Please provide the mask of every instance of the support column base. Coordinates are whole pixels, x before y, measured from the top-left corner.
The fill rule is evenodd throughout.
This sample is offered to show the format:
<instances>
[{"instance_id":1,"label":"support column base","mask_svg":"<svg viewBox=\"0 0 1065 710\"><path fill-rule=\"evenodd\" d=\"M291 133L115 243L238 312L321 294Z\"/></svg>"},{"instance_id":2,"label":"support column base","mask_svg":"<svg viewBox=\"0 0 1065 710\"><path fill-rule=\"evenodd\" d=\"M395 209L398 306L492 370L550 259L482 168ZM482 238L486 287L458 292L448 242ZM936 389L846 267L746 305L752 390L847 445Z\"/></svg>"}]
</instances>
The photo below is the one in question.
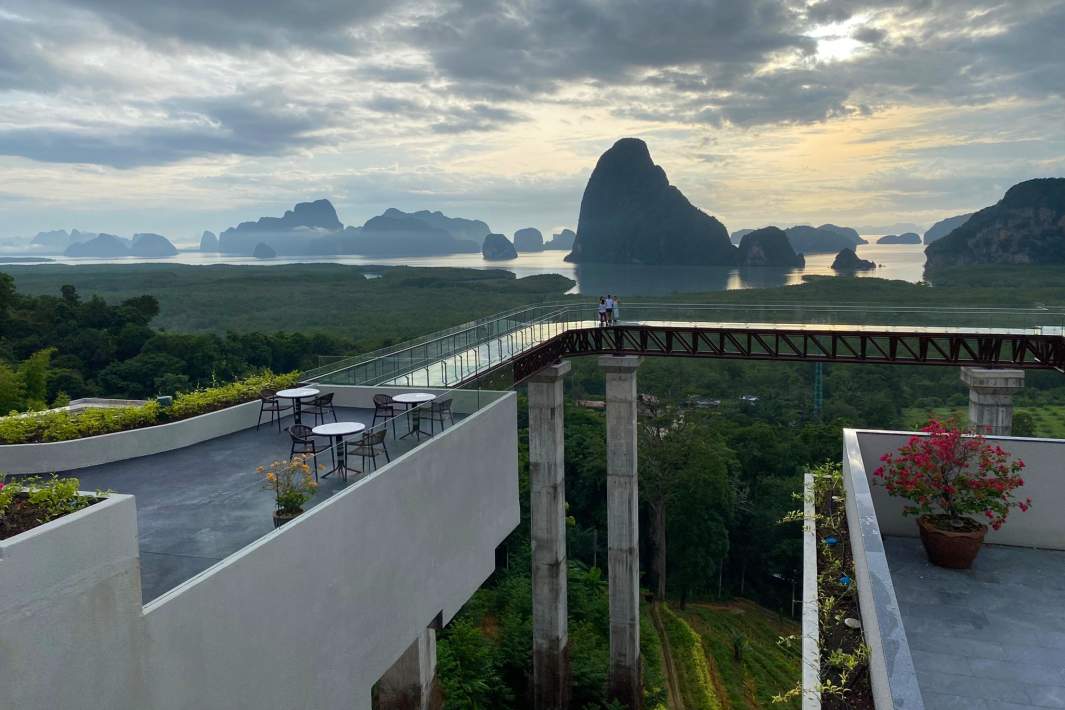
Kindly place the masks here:
<instances>
[{"instance_id":1,"label":"support column base","mask_svg":"<svg viewBox=\"0 0 1065 710\"><path fill-rule=\"evenodd\" d=\"M533 710L564 710L569 707L570 695L570 664L568 642L560 651L533 649L534 680L533 685Z\"/></svg>"},{"instance_id":2,"label":"support column base","mask_svg":"<svg viewBox=\"0 0 1065 710\"><path fill-rule=\"evenodd\" d=\"M619 702L627 708L638 710L642 707L642 676L640 668L622 667L616 667L616 673L608 679L608 698Z\"/></svg>"},{"instance_id":3,"label":"support column base","mask_svg":"<svg viewBox=\"0 0 1065 710\"><path fill-rule=\"evenodd\" d=\"M379 681L376 710L439 710L443 705L442 693L436 675L436 630L430 627L423 631L419 636Z\"/></svg>"}]
</instances>

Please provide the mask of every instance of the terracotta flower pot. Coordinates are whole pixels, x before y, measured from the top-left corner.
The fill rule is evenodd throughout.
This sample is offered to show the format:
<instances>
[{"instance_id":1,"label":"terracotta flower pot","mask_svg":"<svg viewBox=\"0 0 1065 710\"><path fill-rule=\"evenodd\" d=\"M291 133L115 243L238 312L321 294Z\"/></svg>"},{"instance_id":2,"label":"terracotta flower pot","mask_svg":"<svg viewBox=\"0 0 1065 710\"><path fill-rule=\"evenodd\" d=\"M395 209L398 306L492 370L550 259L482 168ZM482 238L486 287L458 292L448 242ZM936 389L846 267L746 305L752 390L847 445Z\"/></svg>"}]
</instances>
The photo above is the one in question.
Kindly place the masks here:
<instances>
[{"instance_id":1,"label":"terracotta flower pot","mask_svg":"<svg viewBox=\"0 0 1065 710\"><path fill-rule=\"evenodd\" d=\"M929 516L922 516L917 521L921 539L929 559L934 565L954 569L969 569L981 547L988 528L985 525L969 521L976 528L970 529L946 530L938 527Z\"/></svg>"},{"instance_id":2,"label":"terracotta flower pot","mask_svg":"<svg viewBox=\"0 0 1065 710\"><path fill-rule=\"evenodd\" d=\"M293 513L285 511L275 511L273 515L274 527L278 528L292 520L303 512L302 510Z\"/></svg>"}]
</instances>

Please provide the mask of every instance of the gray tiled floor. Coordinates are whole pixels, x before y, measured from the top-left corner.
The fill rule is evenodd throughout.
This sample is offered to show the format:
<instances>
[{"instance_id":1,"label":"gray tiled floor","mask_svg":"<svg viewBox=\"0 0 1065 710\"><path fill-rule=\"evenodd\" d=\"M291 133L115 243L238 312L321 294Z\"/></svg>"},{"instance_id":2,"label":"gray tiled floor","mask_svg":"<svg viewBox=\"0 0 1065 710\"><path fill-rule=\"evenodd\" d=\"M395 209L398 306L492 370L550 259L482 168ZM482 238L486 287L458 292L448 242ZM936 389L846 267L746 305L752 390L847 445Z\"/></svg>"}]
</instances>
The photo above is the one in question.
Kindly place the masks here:
<instances>
[{"instance_id":1,"label":"gray tiled floor","mask_svg":"<svg viewBox=\"0 0 1065 710\"><path fill-rule=\"evenodd\" d=\"M255 467L289 456L290 437L264 424L259 432L249 429L178 450L79 470L71 474L80 478L82 490L106 489L135 495L137 504L143 600L145 604L272 530L273 496L263 488ZM348 485L334 475L320 481L320 488L308 507L313 507ZM339 420L371 423L374 410L337 408ZM394 440L390 433L386 443L392 459L414 447L415 438ZM325 453L318 462L329 467L330 455ZM354 467L362 466L358 458L349 461ZM282 426L289 426L292 419L285 419ZM402 422L398 434L404 435ZM349 475L349 484L357 478Z\"/></svg>"},{"instance_id":2,"label":"gray tiled floor","mask_svg":"<svg viewBox=\"0 0 1065 710\"><path fill-rule=\"evenodd\" d=\"M985 545L970 571L947 570L929 565L919 539L890 537L885 539L891 574L927 710L963 708L967 710L1016 710L1022 708L1065 708L1065 552Z\"/></svg>"}]
</instances>

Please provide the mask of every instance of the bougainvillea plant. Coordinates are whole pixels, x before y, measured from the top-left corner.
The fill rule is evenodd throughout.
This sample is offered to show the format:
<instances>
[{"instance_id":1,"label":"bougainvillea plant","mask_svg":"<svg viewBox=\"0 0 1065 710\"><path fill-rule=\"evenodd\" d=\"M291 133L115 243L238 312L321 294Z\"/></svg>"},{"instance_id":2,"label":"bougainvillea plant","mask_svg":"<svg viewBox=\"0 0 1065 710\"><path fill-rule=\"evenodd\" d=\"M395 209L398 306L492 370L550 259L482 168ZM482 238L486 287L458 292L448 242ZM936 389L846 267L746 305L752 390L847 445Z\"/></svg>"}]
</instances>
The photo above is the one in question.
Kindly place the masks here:
<instances>
[{"instance_id":1,"label":"bougainvillea plant","mask_svg":"<svg viewBox=\"0 0 1065 710\"><path fill-rule=\"evenodd\" d=\"M880 460L884 464L873 472L891 495L904 498L912 503L904 508L905 515L927 516L944 529L971 527L978 519L997 531L1006 521L1012 508L1028 511L1032 499L1016 500L1014 491L1025 484L1021 474L1025 466L1022 460L1014 458L999 445L988 442L983 436L963 430L953 421L942 422L933 420L920 429L926 436L914 436L895 452L884 454Z\"/></svg>"}]
</instances>

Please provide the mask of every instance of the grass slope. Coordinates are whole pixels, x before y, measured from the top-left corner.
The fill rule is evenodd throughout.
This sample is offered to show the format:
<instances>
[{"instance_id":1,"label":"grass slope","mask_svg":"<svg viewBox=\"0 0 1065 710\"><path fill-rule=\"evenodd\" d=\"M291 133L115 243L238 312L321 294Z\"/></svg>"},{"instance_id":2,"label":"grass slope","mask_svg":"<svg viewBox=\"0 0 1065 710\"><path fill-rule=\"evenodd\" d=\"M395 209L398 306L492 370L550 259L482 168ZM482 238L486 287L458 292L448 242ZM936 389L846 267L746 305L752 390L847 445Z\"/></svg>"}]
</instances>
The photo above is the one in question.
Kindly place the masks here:
<instances>
[{"instance_id":1,"label":"grass slope","mask_svg":"<svg viewBox=\"0 0 1065 710\"><path fill-rule=\"evenodd\" d=\"M799 707L798 702L773 706L772 697L785 692L794 686L799 676L800 664L798 649L781 646L777 639L799 632L797 625L747 600L740 599L727 604L689 604L685 610L662 607L662 616L671 647L686 708L721 708L725 710L778 707Z\"/></svg>"},{"instance_id":2,"label":"grass slope","mask_svg":"<svg viewBox=\"0 0 1065 710\"><path fill-rule=\"evenodd\" d=\"M1026 414L1031 417L1034 428L1032 436L1050 438L1065 438L1065 405L1044 404L1036 406L1015 405L1013 415ZM953 417L964 425L968 423L968 409L964 406L957 407L939 407L930 409L908 408L904 410L904 421L908 430L916 430L932 418L943 420Z\"/></svg>"},{"instance_id":3,"label":"grass slope","mask_svg":"<svg viewBox=\"0 0 1065 710\"><path fill-rule=\"evenodd\" d=\"M690 625L667 606L662 604L659 611L672 656L678 684L685 710L720 710L722 706L700 638Z\"/></svg>"}]
</instances>

